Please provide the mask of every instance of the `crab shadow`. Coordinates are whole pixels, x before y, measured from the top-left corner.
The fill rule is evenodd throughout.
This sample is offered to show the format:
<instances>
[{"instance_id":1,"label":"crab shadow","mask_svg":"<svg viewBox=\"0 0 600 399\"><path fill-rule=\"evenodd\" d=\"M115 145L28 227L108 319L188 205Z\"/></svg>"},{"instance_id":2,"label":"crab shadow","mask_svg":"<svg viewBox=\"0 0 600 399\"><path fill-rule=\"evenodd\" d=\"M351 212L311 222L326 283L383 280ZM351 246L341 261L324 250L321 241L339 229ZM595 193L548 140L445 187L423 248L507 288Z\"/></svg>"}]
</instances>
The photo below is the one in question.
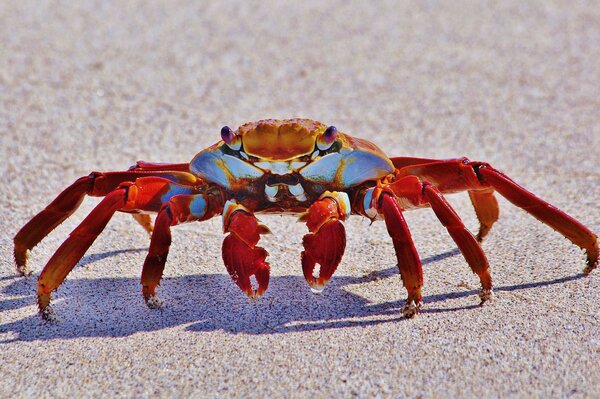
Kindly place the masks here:
<instances>
[{"instance_id":1,"label":"crab shadow","mask_svg":"<svg viewBox=\"0 0 600 399\"><path fill-rule=\"evenodd\" d=\"M361 277L337 276L331 281L323 295L314 295L307 288L307 284L301 275L272 276L267 293L257 302L251 302L240 293L227 274L203 274L164 278L159 292L166 305L160 309L148 309L141 298L138 278L111 278L66 280L60 289L53 306L59 320L54 323L43 322L36 313L15 321L0 324L0 343L90 337L124 337L140 332L146 332L186 325L186 330L194 332L222 331L234 334L272 334L375 325L406 320L399 314L403 304L403 291L399 287L397 300L381 303L374 303L347 290L351 285L368 283L398 275L395 266ZM477 308L476 290L462 290L454 292L425 296L423 313L443 313ZM13 276L13 281L3 288L2 293L13 298L0 301L0 314L35 305L36 279ZM562 283L582 277L578 275L548 281L498 287L495 291L514 291ZM447 300L474 296L473 304L457 307L447 307ZM425 265L459 254L457 249L422 260ZM83 258L88 264L100 259L118 254L123 251L114 251Z\"/></svg>"}]
</instances>

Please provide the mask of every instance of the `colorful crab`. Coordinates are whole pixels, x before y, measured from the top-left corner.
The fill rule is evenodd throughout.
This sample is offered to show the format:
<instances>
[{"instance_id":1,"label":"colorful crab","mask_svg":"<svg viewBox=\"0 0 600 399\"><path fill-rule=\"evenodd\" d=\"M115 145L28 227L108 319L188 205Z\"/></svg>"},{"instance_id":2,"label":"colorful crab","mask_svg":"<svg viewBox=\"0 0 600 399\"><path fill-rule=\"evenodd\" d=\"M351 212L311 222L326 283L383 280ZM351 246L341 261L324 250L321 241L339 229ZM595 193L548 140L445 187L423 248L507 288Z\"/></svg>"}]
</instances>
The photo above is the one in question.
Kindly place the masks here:
<instances>
[{"instance_id":1,"label":"colorful crab","mask_svg":"<svg viewBox=\"0 0 600 399\"><path fill-rule=\"evenodd\" d=\"M471 161L465 158L445 160L400 157L389 158L371 142L347 135L330 126L309 119L263 120L242 125L235 131L226 126L221 129L221 141L197 154L189 164L168 164L138 162L126 172L94 172L77 180L22 228L14 238L14 255L19 273L27 273L26 259L30 250L77 209L86 194L105 197L56 251L43 270L38 281L38 306L43 317L49 317L51 292L59 286L103 229L116 211L130 213L152 236L141 276L142 292L148 307L161 306L155 290L162 276L171 241L171 227L182 223L205 220L222 214L225 237L222 247L223 260L232 280L250 297L257 300L269 286L269 264L265 261L268 252L257 245L261 235L270 231L254 217L259 213L295 214L307 225L309 233L304 236L301 260L304 276L313 291L321 292L334 273L343 256L346 240L342 222L352 214L360 214L372 220L383 219L393 242L402 280L408 294L402 313L407 317L413 317L421 307L423 279L421 263L403 215L404 211L417 208L430 207L456 243L474 273L478 274L482 287L479 294L482 303L492 298L492 283L489 265L480 243L500 215L494 191L560 233L587 253L586 275L597 267L599 254L597 236L579 222L526 190L487 163ZM480 223L478 235L473 236L446 200L444 194L467 190ZM153 227L149 213L158 213ZM321 267L314 276L317 263Z\"/></svg>"}]
</instances>

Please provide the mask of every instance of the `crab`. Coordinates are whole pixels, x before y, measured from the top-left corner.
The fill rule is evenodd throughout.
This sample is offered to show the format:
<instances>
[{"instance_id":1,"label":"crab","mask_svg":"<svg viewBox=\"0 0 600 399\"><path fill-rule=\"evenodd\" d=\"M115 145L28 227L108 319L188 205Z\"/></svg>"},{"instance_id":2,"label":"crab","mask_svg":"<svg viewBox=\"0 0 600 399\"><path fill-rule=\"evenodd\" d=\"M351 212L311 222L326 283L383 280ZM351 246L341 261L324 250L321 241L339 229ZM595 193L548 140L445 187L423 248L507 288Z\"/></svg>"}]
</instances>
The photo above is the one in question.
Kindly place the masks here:
<instances>
[{"instance_id":1,"label":"crab","mask_svg":"<svg viewBox=\"0 0 600 399\"><path fill-rule=\"evenodd\" d=\"M489 264L480 244L498 218L499 210L495 191L586 251L587 263L583 273L588 274L598 265L599 252L597 236L578 221L528 191L487 163L462 158L441 160L406 157L389 158L374 143L339 132L336 127L307 119L268 119L244 124L235 131L226 126L221 129L221 141L198 153L189 163L175 164L138 162L127 171L109 172L94 172L78 179L24 226L14 237L14 253L17 269L22 274L30 273L27 263L28 252L76 210L86 195L104 197L56 251L38 277L37 302L42 317L51 318L51 293L57 289L117 211L129 213L151 234L150 244L141 275L142 295L150 308L162 306L156 291L162 276L171 242L171 227L183 223L206 220L221 214L225 236L222 246L222 257L229 275L244 293L256 301L268 289L269 277L268 252L258 245L261 236L270 230L257 219L256 214L267 213L296 215L308 228L301 255L302 273L313 292L320 293L336 271L345 250L346 238L343 221L353 214L384 221L393 244L401 278L408 295L401 314L409 318L418 313L422 303L423 272L421 262L403 214L412 209L431 208L460 250L471 269L479 278L481 285L479 296L482 304L492 298L492 281ZM480 225L476 236L469 231L443 195L467 190ZM158 213L153 225L150 213Z\"/></svg>"}]
</instances>

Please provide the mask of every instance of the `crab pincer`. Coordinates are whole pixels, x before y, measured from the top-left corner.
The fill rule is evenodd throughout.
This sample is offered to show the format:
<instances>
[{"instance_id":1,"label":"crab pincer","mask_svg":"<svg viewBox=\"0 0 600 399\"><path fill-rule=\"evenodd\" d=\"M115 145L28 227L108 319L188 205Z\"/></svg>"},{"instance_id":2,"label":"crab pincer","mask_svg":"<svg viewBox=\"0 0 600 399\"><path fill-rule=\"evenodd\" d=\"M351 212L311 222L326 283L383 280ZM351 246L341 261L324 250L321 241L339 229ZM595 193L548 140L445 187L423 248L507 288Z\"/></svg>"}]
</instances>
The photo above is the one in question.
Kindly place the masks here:
<instances>
[{"instance_id":1,"label":"crab pincer","mask_svg":"<svg viewBox=\"0 0 600 399\"><path fill-rule=\"evenodd\" d=\"M313 203L298 220L305 221L310 233L303 237L303 245L305 249L301 254L301 258L304 277L314 293L321 293L340 263L345 249L346 241L345 229L341 221L348 217L350 208L348 197L345 193L326 191L319 200ZM316 264L320 265L318 276L314 275Z\"/></svg>"},{"instance_id":2,"label":"crab pincer","mask_svg":"<svg viewBox=\"0 0 600 399\"><path fill-rule=\"evenodd\" d=\"M225 266L232 279L239 287L245 293L253 300L258 300L268 288L269 278L269 265L265 260L269 253L264 248L256 246L262 234L269 234L269 229L264 225L259 224L257 219L249 210L233 201L228 201L223 212L224 231L231 233L223 240L222 253ZM251 276L255 277L258 287L252 287Z\"/></svg>"}]
</instances>

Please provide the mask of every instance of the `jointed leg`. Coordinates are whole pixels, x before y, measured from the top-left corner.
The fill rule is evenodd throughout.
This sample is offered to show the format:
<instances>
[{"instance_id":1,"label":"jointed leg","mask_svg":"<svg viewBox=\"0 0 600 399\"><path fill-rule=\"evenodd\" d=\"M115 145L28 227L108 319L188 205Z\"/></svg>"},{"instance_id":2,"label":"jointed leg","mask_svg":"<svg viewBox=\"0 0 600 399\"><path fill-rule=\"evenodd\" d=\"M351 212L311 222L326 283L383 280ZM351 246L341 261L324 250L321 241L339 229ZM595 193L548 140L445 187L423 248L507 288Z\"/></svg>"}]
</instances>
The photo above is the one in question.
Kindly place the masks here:
<instances>
[{"instance_id":1,"label":"jointed leg","mask_svg":"<svg viewBox=\"0 0 600 399\"><path fill-rule=\"evenodd\" d=\"M301 216L300 220L305 221L310 233L304 236L303 241L305 250L301 253L303 273L313 292L320 293L331 278L341 261L345 249L346 241L345 230L342 222L350 213L350 203L346 193L338 192L324 192L319 199L310 206L306 213ZM314 271L317 262L320 266L319 275L315 278Z\"/></svg>"},{"instance_id":2,"label":"jointed leg","mask_svg":"<svg viewBox=\"0 0 600 399\"><path fill-rule=\"evenodd\" d=\"M467 262L473 271L479 276L482 288L479 294L482 304L491 298L492 294L492 281L489 268L489 264L481 247L475 238L471 233L464 225L460 218L443 196L438 189L428 183L424 183L422 191L424 196L430 204L433 210L440 221L447 229L449 233L461 251Z\"/></svg>"},{"instance_id":3,"label":"jointed leg","mask_svg":"<svg viewBox=\"0 0 600 399\"><path fill-rule=\"evenodd\" d=\"M392 158L393 163L398 168L397 179L410 176L419 178L423 181L428 181L438 188L443 193L448 193L468 190L471 201L480 224L477 240L481 242L498 218L499 214L498 204L492 187L482 186L469 161L465 158L457 159L441 160L414 158Z\"/></svg>"},{"instance_id":4,"label":"jointed leg","mask_svg":"<svg viewBox=\"0 0 600 399\"><path fill-rule=\"evenodd\" d=\"M48 315L46 309L49 305L51 292L57 288L102 231L112 216L117 210L132 211L138 210L151 211L158 211L161 205L160 201L163 197L167 200L175 193L184 191L193 192L194 188L178 185L168 180L154 177L138 178L135 183L127 182L120 184L117 189L108 194L70 235L49 260L38 279L38 305L43 315Z\"/></svg>"},{"instance_id":5,"label":"jointed leg","mask_svg":"<svg viewBox=\"0 0 600 399\"><path fill-rule=\"evenodd\" d=\"M157 216L155 226L151 238L150 248L144 263L141 277L142 293L148 306L152 308L161 307L161 302L156 295L156 289L161 279L171 243L171 226L192 221L209 219L222 211L222 200L220 195L202 194L187 195L183 194L174 196L162 206Z\"/></svg>"},{"instance_id":6,"label":"jointed leg","mask_svg":"<svg viewBox=\"0 0 600 399\"><path fill-rule=\"evenodd\" d=\"M129 168L130 171L171 171L190 172L189 167L189 163L180 163L176 164L168 163L161 163L142 161L140 160L134 165Z\"/></svg>"},{"instance_id":7,"label":"jointed leg","mask_svg":"<svg viewBox=\"0 0 600 399\"><path fill-rule=\"evenodd\" d=\"M525 210L539 220L569 239L573 243L586 251L587 255L587 265L583 272L587 274L598 266L599 250L597 236L575 219L526 190L506 176L502 173L488 165L483 164L479 167L477 172L481 179L482 183L490 185L507 199L515 205Z\"/></svg>"},{"instance_id":8,"label":"jointed leg","mask_svg":"<svg viewBox=\"0 0 600 399\"><path fill-rule=\"evenodd\" d=\"M482 242L484 237L488 234L493 225L499 218L499 208L497 200L494 195L494 191L491 187L483 190L469 190L468 192L473 206L480 224L479 231L477 235L477 241Z\"/></svg>"},{"instance_id":9,"label":"jointed leg","mask_svg":"<svg viewBox=\"0 0 600 399\"><path fill-rule=\"evenodd\" d=\"M50 303L51 296L51 292L58 287L104 228L114 213L125 205L128 190L127 186L123 186L107 195L62 244L50 259L41 274L38 281L38 306L41 314L45 318L50 315L48 307Z\"/></svg>"},{"instance_id":10,"label":"jointed leg","mask_svg":"<svg viewBox=\"0 0 600 399\"><path fill-rule=\"evenodd\" d=\"M422 297L421 290L423 283L423 275L421 262L411 236L410 231L402 214L401 208L397 198L390 193L386 192L382 194L378 203L379 210L384 216L387 229L392 239L396 254L399 269L404 286L408 293L406 304L402 310L403 315L407 317L413 317L420 310Z\"/></svg>"},{"instance_id":11,"label":"jointed leg","mask_svg":"<svg viewBox=\"0 0 600 399\"><path fill-rule=\"evenodd\" d=\"M526 190L496 169L485 163L470 161L466 158L440 161L411 159L396 158L392 161L400 166L397 172L398 177L414 175L433 184L443 193L455 192L468 190L474 194L471 198L482 226L479 237L483 238L483 232L489 229L497 217L497 205L489 190L497 191L515 205L520 207L567 238L576 245L585 250L587 254L587 265L583 273L590 273L598 264L599 253L597 236L580 222ZM422 161L432 161L428 163L419 163Z\"/></svg>"},{"instance_id":12,"label":"jointed leg","mask_svg":"<svg viewBox=\"0 0 600 399\"><path fill-rule=\"evenodd\" d=\"M134 181L138 178L146 176L160 176L181 184L197 184L197 179L189 173L177 172L167 173L136 171L127 171L125 172L110 172L104 173L94 172L87 176L82 177L62 192L43 210L36 215L24 226L20 230L14 238L14 256L18 271L22 274L27 274L27 253L55 228L77 210L85 195L98 196L104 196L116 189L122 182Z\"/></svg>"}]
</instances>

